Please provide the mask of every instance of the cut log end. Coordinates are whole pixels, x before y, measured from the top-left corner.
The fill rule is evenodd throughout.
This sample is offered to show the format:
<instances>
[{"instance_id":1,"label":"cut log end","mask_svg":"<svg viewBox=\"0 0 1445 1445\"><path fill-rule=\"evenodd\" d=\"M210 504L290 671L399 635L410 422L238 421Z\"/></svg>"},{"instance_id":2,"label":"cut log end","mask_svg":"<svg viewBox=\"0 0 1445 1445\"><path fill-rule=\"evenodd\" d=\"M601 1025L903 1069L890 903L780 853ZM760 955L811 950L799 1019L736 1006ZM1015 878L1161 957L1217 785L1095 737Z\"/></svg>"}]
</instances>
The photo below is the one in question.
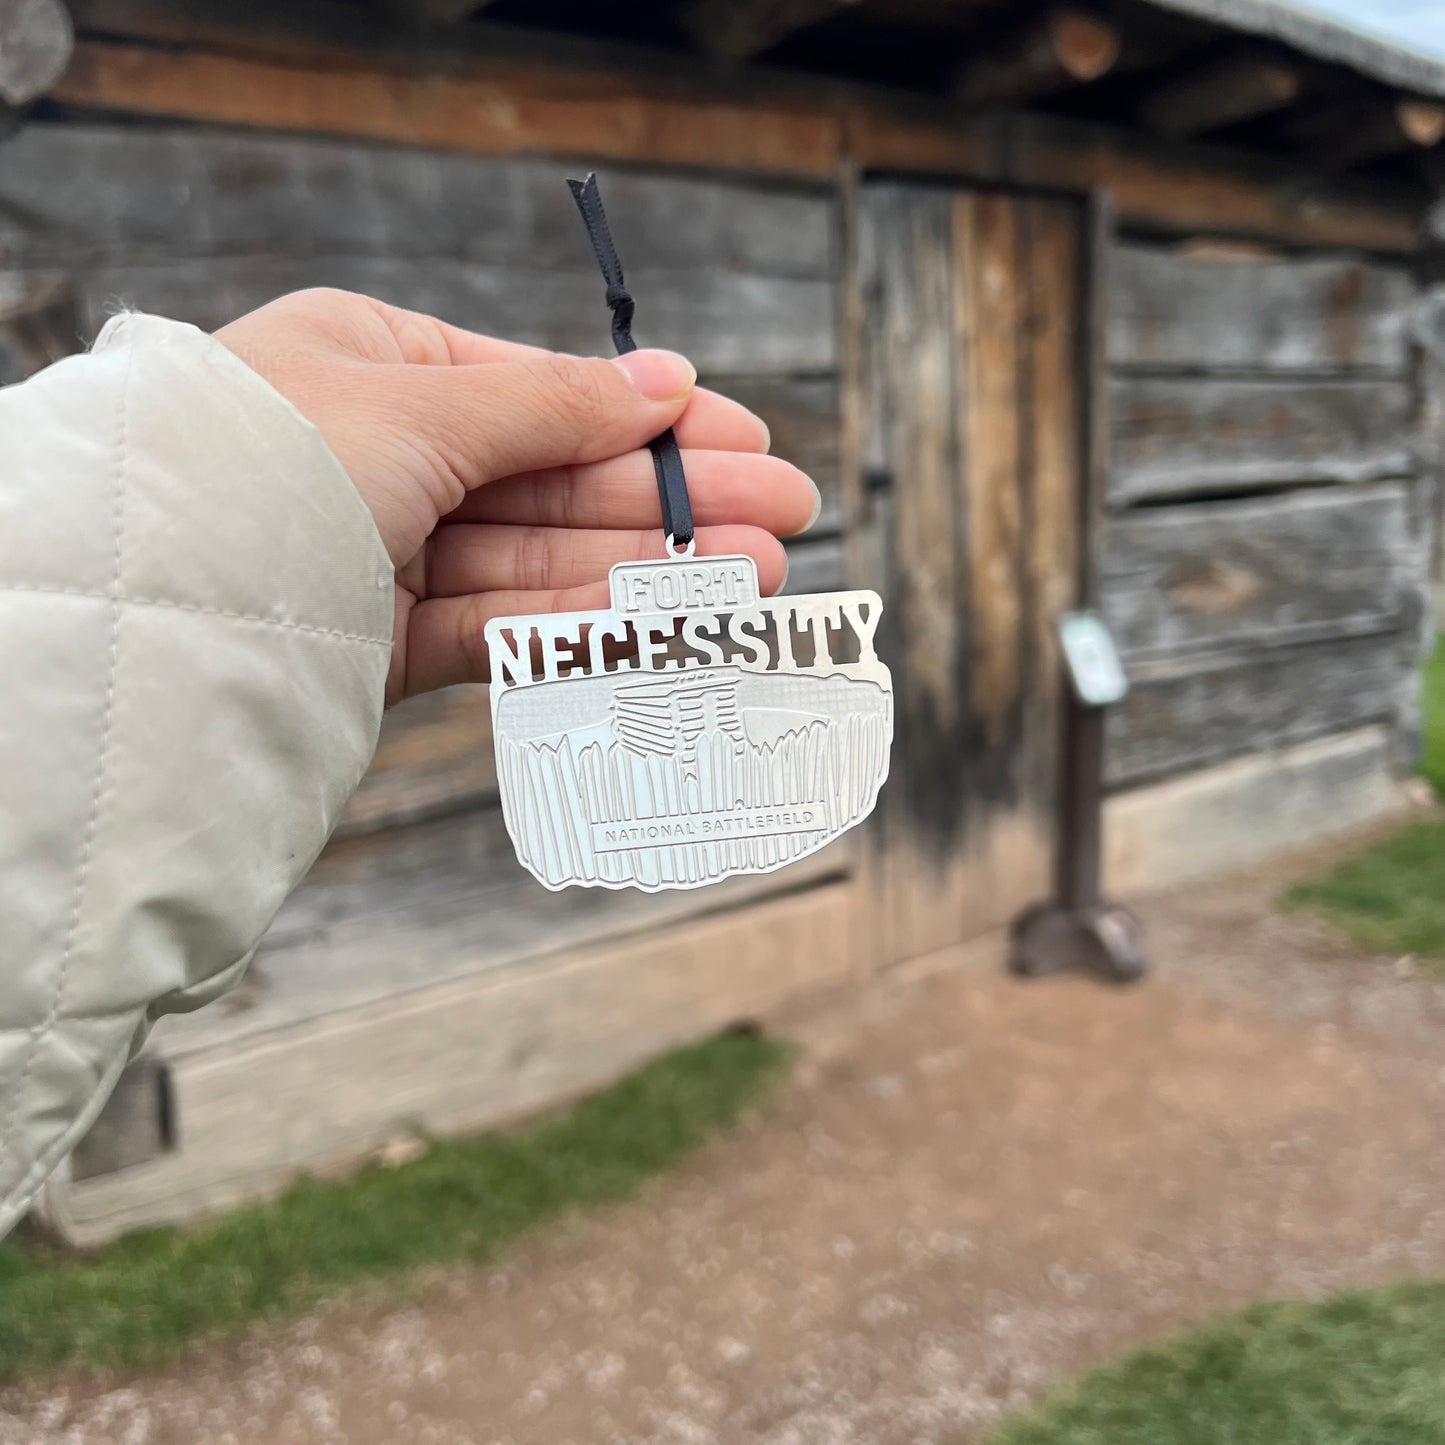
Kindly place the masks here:
<instances>
[{"instance_id":1,"label":"cut log end","mask_svg":"<svg viewBox=\"0 0 1445 1445\"><path fill-rule=\"evenodd\" d=\"M1430 152L1445 139L1445 103L1408 95L1386 96L1365 96L1350 104L1340 103L1324 106L1286 120L1281 136L1320 173L1337 173L1404 154Z\"/></svg>"},{"instance_id":2,"label":"cut log end","mask_svg":"<svg viewBox=\"0 0 1445 1445\"><path fill-rule=\"evenodd\" d=\"M1119 32L1105 20L1089 12L1072 8L1059 8L1047 17L1046 28L1054 57L1060 69L1074 81L1085 83L1098 79L1111 70L1119 58L1121 43Z\"/></svg>"},{"instance_id":3,"label":"cut log end","mask_svg":"<svg viewBox=\"0 0 1445 1445\"><path fill-rule=\"evenodd\" d=\"M1195 135L1280 110L1295 101L1302 89L1302 77L1294 67L1247 49L1215 59L1184 74L1174 76L1154 86L1141 100L1140 117L1149 128L1172 137Z\"/></svg>"},{"instance_id":4,"label":"cut log end","mask_svg":"<svg viewBox=\"0 0 1445 1445\"><path fill-rule=\"evenodd\" d=\"M954 92L960 103L973 108L1019 104L1099 79L1113 68L1121 50L1120 34L1110 23L1090 11L1069 6L1059 6L964 64L956 74Z\"/></svg>"},{"instance_id":5,"label":"cut log end","mask_svg":"<svg viewBox=\"0 0 1445 1445\"><path fill-rule=\"evenodd\" d=\"M26 105L48 92L68 66L74 46L73 26L68 12L60 0L0 0L0 100L11 106Z\"/></svg>"},{"instance_id":6,"label":"cut log end","mask_svg":"<svg viewBox=\"0 0 1445 1445\"><path fill-rule=\"evenodd\" d=\"M1278 64L1271 64L1261 67L1261 89L1272 98L1281 104L1287 103L1297 98L1302 88L1302 79L1298 72L1286 66Z\"/></svg>"},{"instance_id":7,"label":"cut log end","mask_svg":"<svg viewBox=\"0 0 1445 1445\"><path fill-rule=\"evenodd\" d=\"M1445 138L1445 104L1417 99L1403 98L1395 103L1395 112L1402 135L1413 145L1423 148L1432 148Z\"/></svg>"}]
</instances>

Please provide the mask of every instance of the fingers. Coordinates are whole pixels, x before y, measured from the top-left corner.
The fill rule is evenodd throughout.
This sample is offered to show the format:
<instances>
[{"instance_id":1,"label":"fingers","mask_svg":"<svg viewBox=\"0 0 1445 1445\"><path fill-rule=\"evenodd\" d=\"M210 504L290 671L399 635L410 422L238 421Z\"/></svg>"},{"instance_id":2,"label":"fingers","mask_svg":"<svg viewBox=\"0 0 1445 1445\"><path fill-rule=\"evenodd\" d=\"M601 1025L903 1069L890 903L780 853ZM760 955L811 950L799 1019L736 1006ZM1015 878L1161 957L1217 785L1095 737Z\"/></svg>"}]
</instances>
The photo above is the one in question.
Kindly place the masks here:
<instances>
[{"instance_id":1,"label":"fingers","mask_svg":"<svg viewBox=\"0 0 1445 1445\"><path fill-rule=\"evenodd\" d=\"M370 298L364 298L384 321L407 363L422 365L476 366L510 362L540 363L555 354L546 349L472 333L429 316L396 308ZM681 447L757 452L769 450L768 427L753 413L740 404L711 391L696 389L676 425Z\"/></svg>"},{"instance_id":2,"label":"fingers","mask_svg":"<svg viewBox=\"0 0 1445 1445\"><path fill-rule=\"evenodd\" d=\"M751 453L768 453L771 442L769 430L761 418L736 401L703 388L697 388L674 427L679 446L683 448Z\"/></svg>"},{"instance_id":3,"label":"fingers","mask_svg":"<svg viewBox=\"0 0 1445 1445\"><path fill-rule=\"evenodd\" d=\"M462 366L537 359L549 354L545 348L495 338L466 330L426 314L407 310L367 296L366 301L383 320L401 350L403 358L408 364Z\"/></svg>"},{"instance_id":4,"label":"fingers","mask_svg":"<svg viewBox=\"0 0 1445 1445\"><path fill-rule=\"evenodd\" d=\"M551 354L540 358L461 367L405 366L375 368L370 378L375 404L464 490L512 474L608 457L637 449L678 420L692 396L695 374L687 360L670 352L640 351L611 361Z\"/></svg>"},{"instance_id":5,"label":"fingers","mask_svg":"<svg viewBox=\"0 0 1445 1445\"><path fill-rule=\"evenodd\" d=\"M651 454L644 450L605 461L510 477L471 492L444 521L558 527L627 528L650 527L658 523L659 505ZM804 473L780 458L734 451L688 451L682 453L694 518L698 527L735 523L761 528L784 537L807 530L822 507L818 489Z\"/></svg>"},{"instance_id":6,"label":"fingers","mask_svg":"<svg viewBox=\"0 0 1445 1445\"><path fill-rule=\"evenodd\" d=\"M489 620L498 617L557 612L601 610L610 604L609 586L593 569L590 580L567 582L584 576L586 567L605 569L617 561L661 555L661 531L643 533L579 533L572 536L589 539L583 552L566 555L566 543L555 556L553 570L545 573L547 584L536 588L515 582L492 590L432 596L410 608L405 635L402 691L407 696L459 683L488 681L490 676L484 629ZM778 591L786 577L786 559L780 544L771 535L754 528L726 527L700 530L697 541L699 554L748 553L758 563L761 588L766 594ZM452 565L490 570L496 565L486 540L479 539L469 562L459 554ZM527 531L523 529L456 527L449 531ZM558 536L556 529L534 529Z\"/></svg>"},{"instance_id":7,"label":"fingers","mask_svg":"<svg viewBox=\"0 0 1445 1445\"><path fill-rule=\"evenodd\" d=\"M432 540L426 585L428 598L461 596L482 591L549 591L574 587L602 578L615 563L664 556L663 536L659 528L604 530L532 526L461 524L441 529ZM761 589L770 594L780 587L787 572L784 548L771 533L756 527L731 525L699 528L696 537L699 555L749 555L757 562Z\"/></svg>"},{"instance_id":8,"label":"fingers","mask_svg":"<svg viewBox=\"0 0 1445 1445\"><path fill-rule=\"evenodd\" d=\"M404 676L401 695L407 697L460 683L489 681L490 669L483 629L495 617L544 613L599 610L608 606L610 599L607 581L599 581L575 588L540 591L510 591L424 601L411 608L406 634Z\"/></svg>"}]
</instances>

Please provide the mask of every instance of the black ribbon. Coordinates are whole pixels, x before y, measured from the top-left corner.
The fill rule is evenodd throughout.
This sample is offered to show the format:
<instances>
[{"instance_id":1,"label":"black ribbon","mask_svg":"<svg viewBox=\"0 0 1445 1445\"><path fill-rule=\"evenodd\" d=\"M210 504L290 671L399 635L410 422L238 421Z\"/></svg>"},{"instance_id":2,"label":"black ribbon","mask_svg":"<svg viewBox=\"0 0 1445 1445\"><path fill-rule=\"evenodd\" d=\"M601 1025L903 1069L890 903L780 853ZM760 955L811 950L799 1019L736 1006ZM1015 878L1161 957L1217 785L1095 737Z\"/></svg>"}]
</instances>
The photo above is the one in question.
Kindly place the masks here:
<instances>
[{"instance_id":1,"label":"black ribbon","mask_svg":"<svg viewBox=\"0 0 1445 1445\"><path fill-rule=\"evenodd\" d=\"M606 303L612 312L611 332L616 351L622 355L638 349L630 331L635 311L635 300L625 287L622 268L611 236L594 173L589 173L583 182L571 179L567 182L582 217L597 262L607 284ZM672 546L681 550L693 541L694 529L683 463L673 430L669 429L649 443L659 495L664 534Z\"/></svg>"}]
</instances>

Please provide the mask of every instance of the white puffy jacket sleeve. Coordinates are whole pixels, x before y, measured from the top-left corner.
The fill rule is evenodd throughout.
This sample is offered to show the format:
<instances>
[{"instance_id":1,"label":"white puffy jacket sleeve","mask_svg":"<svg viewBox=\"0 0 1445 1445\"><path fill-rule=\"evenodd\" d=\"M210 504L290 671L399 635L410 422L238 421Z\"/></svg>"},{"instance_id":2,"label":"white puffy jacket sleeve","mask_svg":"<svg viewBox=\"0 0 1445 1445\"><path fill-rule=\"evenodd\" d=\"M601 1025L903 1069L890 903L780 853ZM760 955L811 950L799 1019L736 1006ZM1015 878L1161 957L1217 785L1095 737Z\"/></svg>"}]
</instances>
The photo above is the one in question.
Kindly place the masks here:
<instances>
[{"instance_id":1,"label":"white puffy jacket sleeve","mask_svg":"<svg viewBox=\"0 0 1445 1445\"><path fill-rule=\"evenodd\" d=\"M16 1220L47 1175L94 1119L129 1056L159 1013L194 1008L234 984L279 905L316 856L372 755L380 718L392 623L392 570L367 509L314 427L216 340L187 325L127 314L107 325L94 348L0 394L0 1235Z\"/></svg>"}]
</instances>

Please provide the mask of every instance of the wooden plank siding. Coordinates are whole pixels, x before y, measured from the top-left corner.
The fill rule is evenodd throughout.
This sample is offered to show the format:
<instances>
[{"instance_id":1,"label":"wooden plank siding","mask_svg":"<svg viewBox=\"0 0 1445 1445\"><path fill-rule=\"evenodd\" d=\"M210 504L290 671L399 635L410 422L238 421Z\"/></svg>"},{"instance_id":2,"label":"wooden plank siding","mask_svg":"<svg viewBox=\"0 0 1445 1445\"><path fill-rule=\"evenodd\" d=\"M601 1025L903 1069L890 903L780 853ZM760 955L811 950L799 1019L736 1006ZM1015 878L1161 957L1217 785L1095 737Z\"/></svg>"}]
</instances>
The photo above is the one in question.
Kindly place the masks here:
<instances>
[{"instance_id":1,"label":"wooden plank siding","mask_svg":"<svg viewBox=\"0 0 1445 1445\"><path fill-rule=\"evenodd\" d=\"M496 802L497 790L489 700L485 685L460 685L425 694L389 708L383 716L377 749L368 772L350 802L336 835L343 838Z\"/></svg>"},{"instance_id":2,"label":"wooden plank siding","mask_svg":"<svg viewBox=\"0 0 1445 1445\"><path fill-rule=\"evenodd\" d=\"M1425 540L1420 524L1419 399L1407 324L1418 285L1405 270L1337 257L1251 257L1125 241L1116 245L1111 267L1112 451L1101 572L1102 605L1120 641L1133 692L1110 721L1107 777L1114 787L1136 786L1232 758L1378 723L1394 728L1400 758L1409 754L1414 726L1413 681L1424 614Z\"/></svg>"},{"instance_id":3,"label":"wooden plank siding","mask_svg":"<svg viewBox=\"0 0 1445 1445\"><path fill-rule=\"evenodd\" d=\"M0 213L0 250L7 265L28 260L156 259L209 254L234 254L464 258L476 263L544 270L595 269L585 248L578 257L576 208L559 178L568 157L542 163L526 156L479 156L345 139L194 127L178 123L34 122L5 140L3 182L7 206ZM819 187L763 186L723 174L700 177L659 168L609 172L607 182L619 250L633 266L698 270L708 267L754 275L816 280L830 275L835 244ZM596 152L581 146L570 157L579 165Z\"/></svg>"},{"instance_id":4,"label":"wooden plank siding","mask_svg":"<svg viewBox=\"0 0 1445 1445\"><path fill-rule=\"evenodd\" d=\"M1403 379L1409 370L1408 313L1417 291L1410 275L1402 269L1334 256L1245 259L1216 254L1216 259L1125 241L1114 247L1110 265L1111 315L1109 331L1110 364L1117 372L1310 376L1370 373Z\"/></svg>"},{"instance_id":5,"label":"wooden plank siding","mask_svg":"<svg viewBox=\"0 0 1445 1445\"><path fill-rule=\"evenodd\" d=\"M1411 474L1414 468L1413 434L1414 394L1408 381L1346 378L1298 381L1273 378L1157 377L1129 376L1112 383L1114 450L1108 497L1114 504L1248 491L1312 483L1363 482Z\"/></svg>"},{"instance_id":6,"label":"wooden plank siding","mask_svg":"<svg viewBox=\"0 0 1445 1445\"><path fill-rule=\"evenodd\" d=\"M1250 499L1131 510L1111 519L1101 576L1108 618L1125 653L1139 664L1229 647L1273 648L1401 629L1414 602L1418 579L1408 483L1388 482L1371 487L1306 489Z\"/></svg>"},{"instance_id":7,"label":"wooden plank siding","mask_svg":"<svg viewBox=\"0 0 1445 1445\"><path fill-rule=\"evenodd\" d=\"M7 143L0 179L0 266L12 274L60 272L74 279L87 328L95 330L116 302L163 310L210 329L286 291L317 285L342 286L519 341L575 352L596 352L608 342L600 284L556 163L411 152L348 142L37 123ZM638 335L686 352L704 374L831 374L836 370L834 221L829 197L727 181L629 174L609 178L609 201L619 217L617 240L639 299Z\"/></svg>"},{"instance_id":8,"label":"wooden plank siding","mask_svg":"<svg viewBox=\"0 0 1445 1445\"><path fill-rule=\"evenodd\" d=\"M1418 663L1418 648L1399 633L1342 639L1273 651L1217 651L1163 664L1131 668L1134 685L1125 703L1110 715L1108 779L1114 786L1143 784L1240 755L1259 753L1379 721L1397 722L1397 691Z\"/></svg>"}]
</instances>

